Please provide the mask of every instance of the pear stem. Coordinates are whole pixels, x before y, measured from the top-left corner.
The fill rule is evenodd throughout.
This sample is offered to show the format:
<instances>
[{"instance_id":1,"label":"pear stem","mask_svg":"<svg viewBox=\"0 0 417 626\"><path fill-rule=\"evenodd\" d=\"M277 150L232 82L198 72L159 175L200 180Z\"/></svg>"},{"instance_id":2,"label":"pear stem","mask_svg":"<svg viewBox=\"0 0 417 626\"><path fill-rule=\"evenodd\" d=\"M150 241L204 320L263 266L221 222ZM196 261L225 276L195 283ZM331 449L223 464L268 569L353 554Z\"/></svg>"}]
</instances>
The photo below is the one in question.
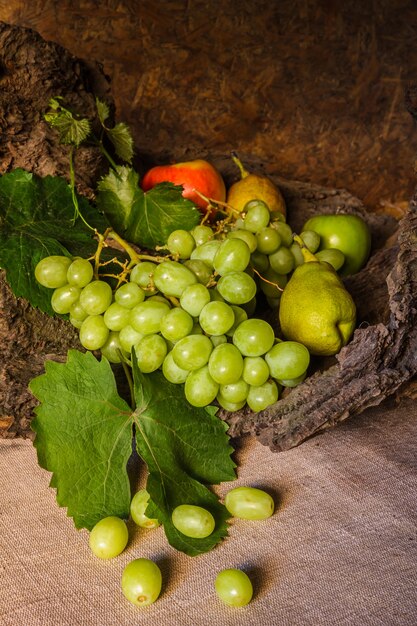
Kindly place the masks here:
<instances>
[{"instance_id":1,"label":"pear stem","mask_svg":"<svg viewBox=\"0 0 417 626\"><path fill-rule=\"evenodd\" d=\"M319 260L308 248L300 236L296 234L293 234L293 240L300 246L303 256L305 262L319 262Z\"/></svg>"},{"instance_id":2,"label":"pear stem","mask_svg":"<svg viewBox=\"0 0 417 626\"><path fill-rule=\"evenodd\" d=\"M237 166L239 168L240 174L242 179L248 176L249 172L245 169L236 152L231 152L231 156L233 161Z\"/></svg>"}]
</instances>

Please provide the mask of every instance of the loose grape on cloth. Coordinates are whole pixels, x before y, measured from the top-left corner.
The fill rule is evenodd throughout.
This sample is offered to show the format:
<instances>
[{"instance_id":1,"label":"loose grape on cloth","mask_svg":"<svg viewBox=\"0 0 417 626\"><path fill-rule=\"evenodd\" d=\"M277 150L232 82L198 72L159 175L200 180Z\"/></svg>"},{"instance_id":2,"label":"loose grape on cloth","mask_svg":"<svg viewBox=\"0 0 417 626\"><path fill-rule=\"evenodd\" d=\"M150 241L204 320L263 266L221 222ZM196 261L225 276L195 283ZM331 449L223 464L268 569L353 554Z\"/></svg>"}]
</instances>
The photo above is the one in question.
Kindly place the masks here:
<instances>
[{"instance_id":1,"label":"loose grape on cloth","mask_svg":"<svg viewBox=\"0 0 417 626\"><path fill-rule=\"evenodd\" d=\"M416 525L417 495L415 401L404 399L398 407L391 400L289 451L275 454L252 439L245 438L235 442L239 472L237 480L215 488L222 499L230 489L243 485L264 489L273 496L277 508L271 518L260 521L233 519L229 529L229 537L208 553L192 558L169 547L162 528L145 530L128 521L130 539L125 551L113 560L102 562L88 549L88 532L75 530L72 520L56 504L54 490L49 487L50 474L39 467L31 441L18 439L0 441L0 470L3 484L0 493L0 626L9 626L147 626L272 626L383 625L406 626L415 623L417 600L417 546ZM151 607L133 607L122 595L120 584L123 567L136 558L152 559L160 566L163 581L161 595ZM251 579L255 593L247 607L233 608L222 604L213 588L218 573L225 568L241 568Z\"/></svg>"}]
</instances>

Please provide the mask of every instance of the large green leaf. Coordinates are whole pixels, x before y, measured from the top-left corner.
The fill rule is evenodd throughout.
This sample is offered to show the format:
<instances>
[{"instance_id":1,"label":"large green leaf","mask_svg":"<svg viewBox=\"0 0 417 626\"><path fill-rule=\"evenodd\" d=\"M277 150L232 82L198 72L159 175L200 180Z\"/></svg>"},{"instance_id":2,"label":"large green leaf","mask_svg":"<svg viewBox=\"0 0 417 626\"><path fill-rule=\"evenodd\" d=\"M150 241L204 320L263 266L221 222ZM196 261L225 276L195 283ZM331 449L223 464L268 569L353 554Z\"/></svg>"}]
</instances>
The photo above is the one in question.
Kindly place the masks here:
<instances>
[{"instance_id":1,"label":"large green leaf","mask_svg":"<svg viewBox=\"0 0 417 626\"><path fill-rule=\"evenodd\" d=\"M93 233L80 218L74 222L74 208L70 186L63 178L49 176L41 178L20 168L0 177L0 267L6 270L8 282L16 296L24 297L33 305L48 313L53 314L50 304L51 291L40 286L34 278L34 270L39 260L49 255L77 255L88 257L96 250L96 243L93 238ZM89 224L100 231L105 231L106 221L86 199L80 196L78 199L81 213Z\"/></svg>"},{"instance_id":2,"label":"large green leaf","mask_svg":"<svg viewBox=\"0 0 417 626\"><path fill-rule=\"evenodd\" d=\"M111 515L127 518L129 514L130 500L130 485L126 468L127 462L132 452L132 413L130 407L118 394L112 370L106 358L99 361L91 354L70 350L66 363L46 362L46 373L32 380L29 388L41 403L36 410L36 416L32 423L32 427L36 434L35 442L40 466L52 472L51 486L56 488L58 504L67 508L77 528L84 527L90 529L102 518Z\"/></svg>"},{"instance_id":3,"label":"large green leaf","mask_svg":"<svg viewBox=\"0 0 417 626\"><path fill-rule=\"evenodd\" d=\"M146 461L149 472L147 487L151 500L147 510L147 515L158 518L163 524L167 538L172 546L192 556L208 551L227 535L228 512L215 495L206 485L214 484L235 479L235 465L230 456L233 450L229 442L225 425L216 415L213 407L198 409L192 406L185 400L182 386L167 383L160 371L146 376L140 372L133 357L133 367L136 403L135 419L136 427L136 442L139 455ZM181 504L191 504L200 506L210 511L216 520L215 530L209 537L202 539L188 538L174 527L171 520L172 509Z\"/></svg>"},{"instance_id":4,"label":"large green leaf","mask_svg":"<svg viewBox=\"0 0 417 626\"><path fill-rule=\"evenodd\" d=\"M116 171L111 171L98 184L97 204L100 209L108 218L114 229L130 241L145 248L151 249L158 245L165 244L171 232L176 229L182 229L191 230L200 220L201 214L194 204L182 196L182 187L167 183L162 183L145 193L139 188L139 176L134 170L125 166L119 166Z\"/></svg>"},{"instance_id":5,"label":"large green leaf","mask_svg":"<svg viewBox=\"0 0 417 626\"><path fill-rule=\"evenodd\" d=\"M56 488L58 505L66 507L76 526L90 529L102 518L111 515L127 518L129 514L130 488L126 466L132 451L132 431L135 431L137 452L147 464L149 473L147 485L151 500L146 513L161 520L167 537L172 546L190 555L200 554L213 548L227 533L228 512L207 485L235 479L235 465L231 458L232 448L223 422L215 416L215 408L199 409L192 407L185 399L182 386L168 383L160 372L144 375L139 371L133 354L134 387L136 407L133 411L118 393L112 370L106 358L99 361L91 354L70 350L66 363L47 362L44 374L30 381L30 389L40 402L32 423L39 464L52 473L51 486ZM173 507L184 503L197 504L211 511L216 521L215 531L207 539L190 539L175 529L170 519Z\"/></svg>"}]
</instances>

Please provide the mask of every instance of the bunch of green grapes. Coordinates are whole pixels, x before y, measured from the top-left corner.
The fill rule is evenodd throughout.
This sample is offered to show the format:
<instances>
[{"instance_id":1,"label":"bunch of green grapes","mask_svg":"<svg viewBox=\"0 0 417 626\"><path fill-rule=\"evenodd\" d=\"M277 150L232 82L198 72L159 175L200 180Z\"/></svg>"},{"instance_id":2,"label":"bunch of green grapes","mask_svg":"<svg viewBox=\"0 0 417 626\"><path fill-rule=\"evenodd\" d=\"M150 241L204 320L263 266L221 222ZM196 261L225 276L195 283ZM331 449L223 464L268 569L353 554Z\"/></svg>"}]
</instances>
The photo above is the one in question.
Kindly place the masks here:
<instances>
[{"instance_id":1,"label":"bunch of green grapes","mask_svg":"<svg viewBox=\"0 0 417 626\"><path fill-rule=\"evenodd\" d=\"M158 261L141 260L132 268L128 280L113 292L108 282L94 278L92 265L88 260L77 258L73 260L66 257L46 257L36 266L35 275L40 284L54 289L51 299L52 308L59 314L68 314L70 321L79 331L80 342L88 350L99 350L112 363L129 360L134 349L140 371L147 373L160 369L167 380L176 384L183 384L186 398L193 406L204 407L216 401L227 411L237 411L247 404L253 411L260 411L277 401L281 386L294 386L304 379L310 360L309 351L300 343L277 339L271 324L253 316L258 286L252 271L252 249L240 234L239 227L217 238L210 226L200 225L192 231L173 231L167 242L168 251L177 260L167 257Z\"/></svg>"}]
</instances>

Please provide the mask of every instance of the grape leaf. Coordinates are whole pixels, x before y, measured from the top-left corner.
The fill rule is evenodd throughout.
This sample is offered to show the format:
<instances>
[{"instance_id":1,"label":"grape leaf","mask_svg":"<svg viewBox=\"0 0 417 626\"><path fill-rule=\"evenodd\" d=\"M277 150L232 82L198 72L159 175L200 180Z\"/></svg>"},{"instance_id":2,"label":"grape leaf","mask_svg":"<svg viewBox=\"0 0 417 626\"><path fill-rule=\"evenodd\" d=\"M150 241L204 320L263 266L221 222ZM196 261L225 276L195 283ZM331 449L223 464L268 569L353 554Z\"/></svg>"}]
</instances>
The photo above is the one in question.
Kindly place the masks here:
<instances>
[{"instance_id":1,"label":"grape leaf","mask_svg":"<svg viewBox=\"0 0 417 626\"><path fill-rule=\"evenodd\" d=\"M98 184L97 204L99 208L108 218L114 229L130 241L145 248L151 249L158 245L165 244L170 233L176 229L183 229L190 230L200 222L201 214L194 204L182 196L182 187L167 183L162 183L145 193L139 187L139 176L134 170L125 166L119 166L116 171L111 171Z\"/></svg>"},{"instance_id":2,"label":"grape leaf","mask_svg":"<svg viewBox=\"0 0 417 626\"><path fill-rule=\"evenodd\" d=\"M184 398L182 387L167 382L159 371L145 376L139 370L133 353L133 370L136 406L135 416L136 432L136 443L138 454L146 461L149 472L147 483L150 500L146 513L149 517L157 517L162 523L170 545L192 557L212 549L227 533L228 512L206 485L235 479L235 465L230 456L233 451L226 433L227 426L216 416L214 407L200 409L191 406ZM209 537L202 539L188 538L174 527L171 520L171 513L176 506L184 503L198 505L210 511L216 520L215 530Z\"/></svg>"},{"instance_id":3,"label":"grape leaf","mask_svg":"<svg viewBox=\"0 0 417 626\"><path fill-rule=\"evenodd\" d=\"M108 104L105 102L96 97L96 100L95 100L97 112L100 123L104 126L104 125L110 114L110 110Z\"/></svg>"},{"instance_id":4,"label":"grape leaf","mask_svg":"<svg viewBox=\"0 0 417 626\"><path fill-rule=\"evenodd\" d=\"M134 153L133 144L133 139L130 133L129 127L124 122L119 122L112 128L105 128L106 134L113 145L117 156L124 161L129 163L132 161Z\"/></svg>"},{"instance_id":5,"label":"grape leaf","mask_svg":"<svg viewBox=\"0 0 417 626\"><path fill-rule=\"evenodd\" d=\"M51 110L44 115L45 120L54 128L58 131L61 143L66 144L71 144L77 147L91 134L91 126L90 121L86 118L81 118L75 115L68 109L63 106L61 97L50 98L49 105Z\"/></svg>"},{"instance_id":6,"label":"grape leaf","mask_svg":"<svg viewBox=\"0 0 417 626\"><path fill-rule=\"evenodd\" d=\"M132 431L135 430L137 452L147 464L149 472L147 486L151 499L146 512L159 519L172 546L190 555L195 555L210 550L227 534L227 511L206 485L235 479L235 465L230 456L233 451L226 433L227 426L215 416L215 408L199 409L193 407L185 400L182 387L167 382L159 372L144 376L139 370L133 353L134 390L136 407L134 412L118 393L113 372L105 357L99 361L89 352L70 350L66 363L46 362L45 373L31 381L29 389L40 402L32 422L39 465L52 473L50 486L56 488L58 505L66 507L77 528L91 528L102 518L111 515L128 518L130 502L130 485L126 467L132 452ZM206 539L189 539L175 529L171 521L171 510L180 503L198 504L211 511L216 521L215 531Z\"/></svg>"},{"instance_id":7,"label":"grape leaf","mask_svg":"<svg viewBox=\"0 0 417 626\"><path fill-rule=\"evenodd\" d=\"M43 179L22 169L17 169L0 177L0 266L7 271L7 279L15 295L26 298L31 304L52 315L50 303L51 291L39 285L34 277L34 270L39 260L49 255L78 255L89 258L97 248L91 232L80 218L74 222L74 208L70 187L64 178L48 176ZM85 220L92 226L103 232L108 224L101 215L84 197L78 196L80 210Z\"/></svg>"},{"instance_id":8,"label":"grape leaf","mask_svg":"<svg viewBox=\"0 0 417 626\"><path fill-rule=\"evenodd\" d=\"M127 518L129 514L130 500L130 485L126 469L127 462L132 452L132 411L126 402L119 396L111 367L106 359L99 361L91 354L70 350L65 364L50 361L45 364L46 373L32 380L30 384L31 391L41 403L36 409L36 416L32 422L32 427L36 434L34 444L37 450L39 466L53 473L50 485L56 488L58 505L67 507L69 516L73 516L75 527L91 529L101 518L111 515Z\"/></svg>"}]
</instances>

